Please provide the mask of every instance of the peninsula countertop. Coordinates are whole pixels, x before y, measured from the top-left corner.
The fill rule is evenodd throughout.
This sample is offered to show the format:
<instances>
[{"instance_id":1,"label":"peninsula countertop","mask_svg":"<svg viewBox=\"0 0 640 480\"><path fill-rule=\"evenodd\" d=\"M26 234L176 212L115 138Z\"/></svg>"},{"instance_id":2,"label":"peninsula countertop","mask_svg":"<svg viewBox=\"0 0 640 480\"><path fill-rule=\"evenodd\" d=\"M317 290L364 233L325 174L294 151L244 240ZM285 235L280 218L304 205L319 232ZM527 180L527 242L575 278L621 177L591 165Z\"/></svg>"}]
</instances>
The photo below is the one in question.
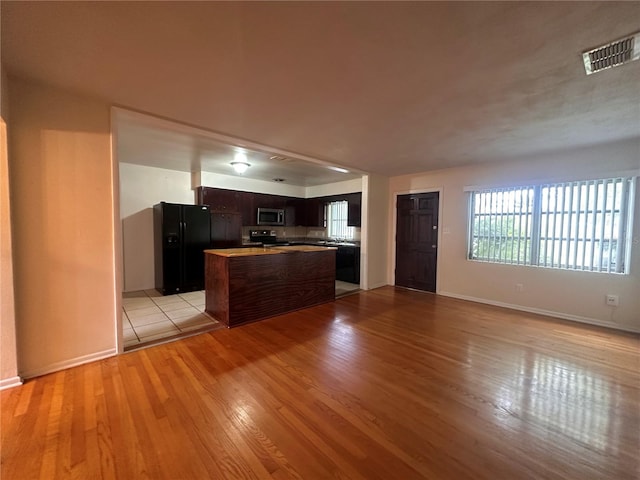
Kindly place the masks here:
<instances>
[{"instance_id":1,"label":"peninsula countertop","mask_svg":"<svg viewBox=\"0 0 640 480\"><path fill-rule=\"evenodd\" d=\"M300 245L290 245L286 246L260 247L237 248L219 249L209 249L204 251L205 253L226 257L251 256L266 255L282 254L298 252L312 252L332 250L336 250L338 248L332 246Z\"/></svg>"}]
</instances>

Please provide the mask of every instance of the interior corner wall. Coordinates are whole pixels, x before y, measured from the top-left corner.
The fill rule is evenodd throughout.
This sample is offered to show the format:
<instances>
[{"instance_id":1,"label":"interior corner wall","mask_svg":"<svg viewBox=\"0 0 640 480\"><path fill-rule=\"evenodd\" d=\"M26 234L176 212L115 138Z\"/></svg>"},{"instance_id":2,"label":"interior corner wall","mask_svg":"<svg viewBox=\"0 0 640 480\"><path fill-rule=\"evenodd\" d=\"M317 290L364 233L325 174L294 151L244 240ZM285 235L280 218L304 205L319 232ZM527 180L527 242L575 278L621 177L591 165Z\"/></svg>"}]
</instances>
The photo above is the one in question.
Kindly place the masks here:
<instances>
[{"instance_id":1,"label":"interior corner wall","mask_svg":"<svg viewBox=\"0 0 640 480\"><path fill-rule=\"evenodd\" d=\"M201 182L198 186L202 186L249 192L286 196L303 198L305 195L305 187L249 178L208 172L201 172L200 177Z\"/></svg>"},{"instance_id":2,"label":"interior corner wall","mask_svg":"<svg viewBox=\"0 0 640 480\"><path fill-rule=\"evenodd\" d=\"M361 192L363 187L363 177L354 179L322 185L312 186L306 187L305 198L311 198L351 193Z\"/></svg>"},{"instance_id":3,"label":"interior corner wall","mask_svg":"<svg viewBox=\"0 0 640 480\"><path fill-rule=\"evenodd\" d=\"M8 95L7 80L3 69L0 73L0 389L21 384L18 375L15 324L15 315L12 237L9 182L7 125L8 119Z\"/></svg>"},{"instance_id":4,"label":"interior corner wall","mask_svg":"<svg viewBox=\"0 0 640 480\"><path fill-rule=\"evenodd\" d=\"M31 377L116 354L115 328L117 313L114 291L116 280L113 189L114 183L110 136L110 110L107 104L40 84L10 77L9 89L11 120L9 135L9 159L14 256L16 327L19 374L25 377Z\"/></svg>"},{"instance_id":5,"label":"interior corner wall","mask_svg":"<svg viewBox=\"0 0 640 480\"><path fill-rule=\"evenodd\" d=\"M195 204L195 194L191 187L191 173L124 163L119 164L120 189L120 215L122 228L124 281L124 291L128 292L155 288L154 263L153 206L163 201L172 203Z\"/></svg>"},{"instance_id":6,"label":"interior corner wall","mask_svg":"<svg viewBox=\"0 0 640 480\"><path fill-rule=\"evenodd\" d=\"M363 289L371 289L386 285L388 276L387 265L388 236L389 184L389 177L371 174L363 177L363 185L362 215L364 220L363 224L362 255L361 263L365 281L363 285Z\"/></svg>"},{"instance_id":7,"label":"interior corner wall","mask_svg":"<svg viewBox=\"0 0 640 480\"><path fill-rule=\"evenodd\" d=\"M545 268L505 265L466 260L467 241L468 193L463 191L464 186L475 185L491 186L520 185L543 180L576 180L599 177L606 178L618 172L633 172L640 175L640 138L612 144L560 153L518 162L485 164L390 178L389 221L389 282L394 283L393 273L395 266L393 214L397 194L434 188L441 188L441 206L440 231L442 236L439 244L437 293L444 295L541 313L568 319L626 330L640 332L640 217L640 188L636 190L633 247L629 275L596 273ZM620 296L620 307L610 307L605 304L605 294L616 294ZM523 286L522 291L516 291L516 283Z\"/></svg>"}]
</instances>

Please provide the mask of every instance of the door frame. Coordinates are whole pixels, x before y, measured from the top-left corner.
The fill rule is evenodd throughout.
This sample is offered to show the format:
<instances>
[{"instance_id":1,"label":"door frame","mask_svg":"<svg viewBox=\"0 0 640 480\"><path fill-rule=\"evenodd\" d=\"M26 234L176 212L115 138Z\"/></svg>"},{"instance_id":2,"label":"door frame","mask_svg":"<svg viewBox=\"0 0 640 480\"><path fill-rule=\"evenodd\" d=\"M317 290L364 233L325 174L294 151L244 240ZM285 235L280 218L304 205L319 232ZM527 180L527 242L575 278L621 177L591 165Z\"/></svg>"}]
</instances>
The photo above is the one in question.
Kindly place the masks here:
<instances>
[{"instance_id":1,"label":"door frame","mask_svg":"<svg viewBox=\"0 0 640 480\"><path fill-rule=\"evenodd\" d=\"M389 272L390 284L396 286L396 278L395 273L396 269L397 231L397 206L398 196L413 194L432 193L438 193L438 247L436 257L436 283L435 294L440 293L440 284L441 268L438 268L441 256L442 234L441 226L443 210L443 187L431 187L423 189L413 189L406 191L401 191L393 192L392 224L390 229L392 242L390 242L391 246L391 268ZM433 292L424 292L428 294Z\"/></svg>"}]
</instances>

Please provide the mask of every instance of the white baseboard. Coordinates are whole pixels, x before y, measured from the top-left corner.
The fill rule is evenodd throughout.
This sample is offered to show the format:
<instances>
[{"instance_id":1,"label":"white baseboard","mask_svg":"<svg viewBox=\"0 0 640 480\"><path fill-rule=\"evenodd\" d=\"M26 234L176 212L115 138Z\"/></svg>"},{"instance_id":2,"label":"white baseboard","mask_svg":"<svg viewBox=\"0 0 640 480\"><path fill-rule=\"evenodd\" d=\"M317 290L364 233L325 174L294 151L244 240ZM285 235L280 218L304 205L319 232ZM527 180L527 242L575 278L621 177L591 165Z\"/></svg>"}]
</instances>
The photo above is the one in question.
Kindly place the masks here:
<instances>
[{"instance_id":1,"label":"white baseboard","mask_svg":"<svg viewBox=\"0 0 640 480\"><path fill-rule=\"evenodd\" d=\"M0 391L6 389L22 385L22 380L19 376L16 376L12 377L0 380Z\"/></svg>"},{"instance_id":2,"label":"white baseboard","mask_svg":"<svg viewBox=\"0 0 640 480\"><path fill-rule=\"evenodd\" d=\"M21 373L22 378L32 378L70 368L95 361L114 356L118 353L115 347L104 351L98 352L83 356L48 365L44 367L24 372Z\"/></svg>"},{"instance_id":3,"label":"white baseboard","mask_svg":"<svg viewBox=\"0 0 640 480\"><path fill-rule=\"evenodd\" d=\"M486 299L457 294L450 292L439 291L438 294L443 296L480 303L517 310L576 322L599 326L635 333L640 333L640 328L635 328L610 322L603 321L596 319L559 312L551 311L537 308L505 303Z\"/></svg>"},{"instance_id":4,"label":"white baseboard","mask_svg":"<svg viewBox=\"0 0 640 480\"><path fill-rule=\"evenodd\" d=\"M382 287L388 285L386 282L378 282L368 286L367 290L371 290Z\"/></svg>"}]
</instances>

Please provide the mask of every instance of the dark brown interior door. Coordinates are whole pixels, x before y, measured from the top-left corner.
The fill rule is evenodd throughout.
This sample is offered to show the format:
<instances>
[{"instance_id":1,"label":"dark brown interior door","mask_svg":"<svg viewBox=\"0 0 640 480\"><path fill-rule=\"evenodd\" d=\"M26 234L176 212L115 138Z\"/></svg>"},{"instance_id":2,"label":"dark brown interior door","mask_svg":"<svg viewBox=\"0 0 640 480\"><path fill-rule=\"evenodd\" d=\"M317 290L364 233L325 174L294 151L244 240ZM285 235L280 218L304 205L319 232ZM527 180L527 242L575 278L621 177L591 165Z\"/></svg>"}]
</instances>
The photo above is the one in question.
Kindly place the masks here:
<instances>
[{"instance_id":1,"label":"dark brown interior door","mask_svg":"<svg viewBox=\"0 0 640 480\"><path fill-rule=\"evenodd\" d=\"M439 195L436 191L432 193L402 195L397 197L396 258L395 282L397 286L406 287L433 292L436 290L436 278L438 235L438 209Z\"/></svg>"}]
</instances>

